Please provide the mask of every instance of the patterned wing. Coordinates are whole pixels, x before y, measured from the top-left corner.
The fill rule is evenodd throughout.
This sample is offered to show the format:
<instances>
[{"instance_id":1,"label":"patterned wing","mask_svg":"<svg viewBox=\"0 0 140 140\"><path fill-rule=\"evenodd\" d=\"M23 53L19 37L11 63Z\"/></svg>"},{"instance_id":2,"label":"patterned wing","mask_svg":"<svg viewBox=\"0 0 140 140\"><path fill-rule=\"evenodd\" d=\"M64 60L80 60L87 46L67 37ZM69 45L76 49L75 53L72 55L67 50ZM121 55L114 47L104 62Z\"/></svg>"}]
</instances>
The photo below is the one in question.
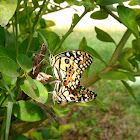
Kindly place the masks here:
<instances>
[{"instance_id":1,"label":"patterned wing","mask_svg":"<svg viewBox=\"0 0 140 140\"><path fill-rule=\"evenodd\" d=\"M69 51L63 52L52 57L51 65L53 66L53 72L56 79L61 79L66 87L67 87L71 90L73 90L80 84L80 80L81 75L86 68L91 64L93 59L92 58L90 54L86 52L77 50L73 50Z\"/></svg>"},{"instance_id":2,"label":"patterned wing","mask_svg":"<svg viewBox=\"0 0 140 140\"><path fill-rule=\"evenodd\" d=\"M60 103L62 104L75 102L76 103L84 103L89 102L95 99L97 95L97 94L81 86L78 86L78 88L74 90L70 90L60 83L56 83L55 86L54 90L53 95L56 101L60 104Z\"/></svg>"}]
</instances>

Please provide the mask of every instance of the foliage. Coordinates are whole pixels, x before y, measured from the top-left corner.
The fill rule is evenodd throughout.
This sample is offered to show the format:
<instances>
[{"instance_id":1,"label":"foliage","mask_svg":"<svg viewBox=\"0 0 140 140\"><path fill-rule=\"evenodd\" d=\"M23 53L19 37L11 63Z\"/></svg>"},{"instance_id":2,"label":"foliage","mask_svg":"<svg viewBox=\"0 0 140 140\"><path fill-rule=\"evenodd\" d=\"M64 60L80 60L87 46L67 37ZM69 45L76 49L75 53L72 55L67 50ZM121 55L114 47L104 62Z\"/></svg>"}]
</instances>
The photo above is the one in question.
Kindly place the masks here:
<instances>
[{"instance_id":1,"label":"foliage","mask_svg":"<svg viewBox=\"0 0 140 140\"><path fill-rule=\"evenodd\" d=\"M56 139L61 137L64 131L70 129L70 131L77 130L78 134L87 138L90 131L96 134L91 136L91 139L96 139L96 135L101 138L104 137L105 132L101 133L101 125L99 118L103 121L100 121L104 123L103 118L97 116L102 113L112 120L118 120L114 114L118 112L119 116L121 116L121 108L117 106L117 105L111 108L111 104L108 103L112 95L103 95L99 95L99 97L104 104L108 104L108 107L104 108L98 100L89 103L81 104L67 106L62 108L57 104L53 105L53 101L51 99L51 95L47 92L53 90L53 86L49 84L43 85L40 81L35 80L36 76L33 72L35 68L35 57L33 57L33 53L39 53L41 48L41 44L47 41L49 50L53 51L56 54L66 49L64 45L67 38L73 31L75 27L87 13L91 12L91 19L101 20L106 19L109 15L125 26L127 28L119 43L108 33L97 27L95 29L97 39L104 42L104 44L111 43L115 45L115 48L109 61L108 58L104 58L94 47L87 45L89 44L85 36L79 43L79 49L91 53L95 59L99 60L101 69L93 73L90 74L89 68L86 72L89 78L84 78L81 82L83 86L88 87L92 86L94 84L100 87L102 85L99 80L104 79L110 87L104 89L109 93L112 89L115 94L118 87L109 81L121 81L122 85L124 85L133 97L136 98L136 103L131 103L138 107L140 102L138 96L139 98L140 93L135 97L135 93L130 85L129 86L128 79L134 83L136 76L140 76L140 41L139 37L140 15L140 10L131 8L124 6L124 1L129 1L129 6L140 5L139 0L112 0L114 1L106 0L86 0L82 1L72 0L66 0L68 5L65 7L61 7L62 0L54 0L54 3L44 0L34 0L30 1L24 0L6 0L8 1L1 0L0 3L0 75L0 131L0 140L7 139L28 139L23 133L28 133L30 138L37 139ZM51 27L56 24L52 21L43 19L42 16L49 13L56 12L68 8L72 8L73 5L80 6L84 6L84 11L82 15L74 14L71 25L66 34L62 36L51 30ZM75 124L67 122L67 124L65 124L58 122L58 117L64 119L62 116L68 115L72 116L72 122L76 121L79 116L83 116ZM132 43L129 47L124 47L131 34L135 35ZM49 66L49 62L43 62L41 70L45 72L45 68L43 69L45 65ZM112 122L107 119L110 127L112 126L116 131L116 126L111 124ZM46 73L52 75L50 68L48 68ZM127 135L116 139L127 138L132 139ZM36 132L33 128L41 124L40 125ZM115 96L116 104L120 101ZM113 7L113 4L118 4L118 7ZM96 105L98 111L93 110ZM133 110L132 106L127 111ZM96 7L97 8L101 9L95 12ZM46 59L48 59L48 53L46 53ZM90 66L91 71L95 68ZM127 95L120 95L123 96L127 99ZM110 114L109 109L114 113ZM137 120L140 124L140 121L137 116ZM85 120L84 116L89 118ZM113 86L113 89L108 88ZM135 111L139 113L138 110Z\"/></svg>"}]
</instances>

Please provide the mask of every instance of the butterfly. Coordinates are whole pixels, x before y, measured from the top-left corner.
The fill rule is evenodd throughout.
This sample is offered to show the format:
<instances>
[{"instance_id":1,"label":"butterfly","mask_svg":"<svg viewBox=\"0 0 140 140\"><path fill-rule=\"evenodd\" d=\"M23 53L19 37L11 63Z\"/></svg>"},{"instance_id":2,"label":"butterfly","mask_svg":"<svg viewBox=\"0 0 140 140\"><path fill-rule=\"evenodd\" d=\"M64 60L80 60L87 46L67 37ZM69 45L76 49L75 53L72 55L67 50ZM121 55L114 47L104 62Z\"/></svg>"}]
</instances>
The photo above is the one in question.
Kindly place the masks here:
<instances>
[{"instance_id":1,"label":"butterfly","mask_svg":"<svg viewBox=\"0 0 140 140\"><path fill-rule=\"evenodd\" d=\"M72 90L69 89L62 84L63 83L58 82L57 84L56 82L53 93L53 97L57 102L57 103L61 104L70 103L70 102L72 103L76 102L74 103L84 103L89 102L95 99L97 95L97 94L92 91L88 90L88 89L81 86L78 86L76 89Z\"/></svg>"},{"instance_id":2,"label":"butterfly","mask_svg":"<svg viewBox=\"0 0 140 140\"><path fill-rule=\"evenodd\" d=\"M76 87L80 85L80 81L81 75L86 68L92 63L92 56L88 53L84 51L76 50L68 50L70 51L65 51L58 54L54 56L55 55L50 54L49 61L50 59L50 64L53 68L54 77L59 80L61 80L65 87L66 87L71 90L78 88Z\"/></svg>"}]
</instances>

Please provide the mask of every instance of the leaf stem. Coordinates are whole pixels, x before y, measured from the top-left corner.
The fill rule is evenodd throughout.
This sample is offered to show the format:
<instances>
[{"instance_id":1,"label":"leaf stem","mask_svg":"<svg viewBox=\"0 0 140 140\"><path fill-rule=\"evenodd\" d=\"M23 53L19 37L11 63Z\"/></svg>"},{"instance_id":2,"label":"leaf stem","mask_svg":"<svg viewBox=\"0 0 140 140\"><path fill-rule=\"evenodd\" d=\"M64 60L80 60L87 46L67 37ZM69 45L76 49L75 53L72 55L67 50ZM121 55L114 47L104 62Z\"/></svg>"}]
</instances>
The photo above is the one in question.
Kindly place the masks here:
<instances>
[{"instance_id":1,"label":"leaf stem","mask_svg":"<svg viewBox=\"0 0 140 140\"><path fill-rule=\"evenodd\" d=\"M88 11L88 10L85 9L85 10L79 18L80 19L76 20L77 21L73 24L71 26L67 32L63 37L59 43L57 47L56 45L56 48L54 50L55 53L61 46L66 39L69 35L72 31L73 32L74 27L78 24L78 23Z\"/></svg>"},{"instance_id":2,"label":"leaf stem","mask_svg":"<svg viewBox=\"0 0 140 140\"><path fill-rule=\"evenodd\" d=\"M131 35L131 31L128 29L127 29L122 38L117 46L117 47L114 52L107 67L104 69L94 74L89 78L85 80L83 80L81 81L81 85L85 87L88 87L95 83L101 79L98 75L101 73L105 73L111 71L115 66L115 64L122 50L125 45L125 44L130 36Z\"/></svg>"}]
</instances>

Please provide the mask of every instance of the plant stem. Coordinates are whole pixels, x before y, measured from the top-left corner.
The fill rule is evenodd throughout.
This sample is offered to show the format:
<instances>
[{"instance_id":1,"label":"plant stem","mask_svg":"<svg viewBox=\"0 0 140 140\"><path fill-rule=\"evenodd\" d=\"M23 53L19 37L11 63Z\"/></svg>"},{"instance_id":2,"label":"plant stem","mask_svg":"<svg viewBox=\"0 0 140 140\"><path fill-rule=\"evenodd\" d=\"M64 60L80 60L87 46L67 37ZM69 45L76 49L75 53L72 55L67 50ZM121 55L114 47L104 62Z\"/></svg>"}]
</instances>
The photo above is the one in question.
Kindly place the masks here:
<instances>
[{"instance_id":1,"label":"plant stem","mask_svg":"<svg viewBox=\"0 0 140 140\"><path fill-rule=\"evenodd\" d=\"M72 31L73 32L74 27L78 24L78 23L88 11L88 10L85 9L85 10L81 16L79 18L74 24L72 24L70 28L67 32L63 37L59 43L57 47L56 45L56 48L54 50L55 53L61 46L66 39L69 35Z\"/></svg>"},{"instance_id":2,"label":"plant stem","mask_svg":"<svg viewBox=\"0 0 140 140\"><path fill-rule=\"evenodd\" d=\"M15 26L16 30L15 35L15 45L16 55L18 55L18 29L17 22L18 18L17 20L18 16L18 5L15 13Z\"/></svg>"},{"instance_id":3,"label":"plant stem","mask_svg":"<svg viewBox=\"0 0 140 140\"><path fill-rule=\"evenodd\" d=\"M119 22L122 23L122 22L118 16L117 16L110 10L105 6L101 6L102 9L104 10L114 18Z\"/></svg>"},{"instance_id":4,"label":"plant stem","mask_svg":"<svg viewBox=\"0 0 140 140\"><path fill-rule=\"evenodd\" d=\"M125 45L125 44L130 36L131 34L131 32L128 28L127 30L124 34L122 38L117 46L117 47L114 52L107 67L104 69L96 73L89 78L83 81L82 79L81 84L81 85L85 87L88 87L95 83L101 79L98 75L101 73L105 73L111 71L115 66L115 64L122 50Z\"/></svg>"},{"instance_id":5,"label":"plant stem","mask_svg":"<svg viewBox=\"0 0 140 140\"><path fill-rule=\"evenodd\" d=\"M26 55L29 50L31 43L35 30L36 27L41 18L45 11L50 0L47 1L47 4L46 1L47 0L43 0L43 3L41 7L39 12L38 13L36 17L32 28L32 32L30 33L30 37L28 45L26 52Z\"/></svg>"}]
</instances>

